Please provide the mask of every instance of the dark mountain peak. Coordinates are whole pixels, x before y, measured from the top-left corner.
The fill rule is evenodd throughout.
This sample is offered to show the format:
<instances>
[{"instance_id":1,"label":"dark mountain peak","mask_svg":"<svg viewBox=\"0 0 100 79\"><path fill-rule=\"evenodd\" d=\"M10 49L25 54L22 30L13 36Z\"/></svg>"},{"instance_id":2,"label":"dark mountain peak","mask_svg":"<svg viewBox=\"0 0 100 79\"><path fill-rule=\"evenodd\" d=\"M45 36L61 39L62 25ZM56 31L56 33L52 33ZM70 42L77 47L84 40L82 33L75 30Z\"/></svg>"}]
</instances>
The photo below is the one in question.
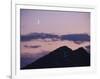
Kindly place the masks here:
<instances>
[{"instance_id":1,"label":"dark mountain peak","mask_svg":"<svg viewBox=\"0 0 100 79\"><path fill-rule=\"evenodd\" d=\"M81 47L77 49L72 52L81 53L87 53L87 51L82 47Z\"/></svg>"},{"instance_id":2,"label":"dark mountain peak","mask_svg":"<svg viewBox=\"0 0 100 79\"><path fill-rule=\"evenodd\" d=\"M61 46L63 47L60 47L50 53L51 55L56 56L62 56L63 57L70 54L72 52L72 48L71 50L70 48L66 46Z\"/></svg>"},{"instance_id":3,"label":"dark mountain peak","mask_svg":"<svg viewBox=\"0 0 100 79\"><path fill-rule=\"evenodd\" d=\"M63 47L60 47L53 51L64 51L62 50L67 51L72 51L72 49L70 49L70 48L66 46L61 46Z\"/></svg>"},{"instance_id":4,"label":"dark mountain peak","mask_svg":"<svg viewBox=\"0 0 100 79\"><path fill-rule=\"evenodd\" d=\"M86 50L82 47L81 47L76 50L84 50L84 51Z\"/></svg>"},{"instance_id":5,"label":"dark mountain peak","mask_svg":"<svg viewBox=\"0 0 100 79\"><path fill-rule=\"evenodd\" d=\"M66 46L62 46L62 47L57 48L60 49L69 49L72 50L70 48Z\"/></svg>"},{"instance_id":6,"label":"dark mountain peak","mask_svg":"<svg viewBox=\"0 0 100 79\"><path fill-rule=\"evenodd\" d=\"M73 51L73 56L74 54L77 58L81 59L82 58L86 58L87 60L87 57L89 61L90 57L90 54L82 47L79 48Z\"/></svg>"}]
</instances>

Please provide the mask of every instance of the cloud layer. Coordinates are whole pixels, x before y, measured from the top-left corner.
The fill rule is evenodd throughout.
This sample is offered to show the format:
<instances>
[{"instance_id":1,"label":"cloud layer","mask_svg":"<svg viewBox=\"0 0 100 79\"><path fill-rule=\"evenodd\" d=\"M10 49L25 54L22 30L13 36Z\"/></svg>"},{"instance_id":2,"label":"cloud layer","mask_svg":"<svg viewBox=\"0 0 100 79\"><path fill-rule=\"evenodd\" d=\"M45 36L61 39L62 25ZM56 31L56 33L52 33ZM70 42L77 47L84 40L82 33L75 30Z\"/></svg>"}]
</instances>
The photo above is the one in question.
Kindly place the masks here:
<instances>
[{"instance_id":1,"label":"cloud layer","mask_svg":"<svg viewBox=\"0 0 100 79\"><path fill-rule=\"evenodd\" d=\"M90 36L87 34L73 34L59 35L46 33L32 33L25 35L21 35L21 42L29 41L34 40L40 39L45 40L49 40L53 41L62 40L60 41L66 40L70 41L79 42L90 41Z\"/></svg>"}]
</instances>

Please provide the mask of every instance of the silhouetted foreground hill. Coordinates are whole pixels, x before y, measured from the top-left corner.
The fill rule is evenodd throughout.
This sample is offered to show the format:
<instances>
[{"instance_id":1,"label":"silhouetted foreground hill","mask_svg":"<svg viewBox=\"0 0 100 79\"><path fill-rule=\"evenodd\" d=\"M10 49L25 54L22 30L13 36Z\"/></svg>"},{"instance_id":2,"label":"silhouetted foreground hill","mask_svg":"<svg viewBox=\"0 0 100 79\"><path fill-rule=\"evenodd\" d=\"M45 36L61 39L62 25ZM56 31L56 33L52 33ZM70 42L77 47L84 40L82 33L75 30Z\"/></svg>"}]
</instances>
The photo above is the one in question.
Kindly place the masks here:
<instances>
[{"instance_id":1,"label":"silhouetted foreground hill","mask_svg":"<svg viewBox=\"0 0 100 79\"><path fill-rule=\"evenodd\" d=\"M30 64L23 68L21 69L29 69L44 68L51 68L66 67L73 67L86 66L90 66L90 54L86 52L83 48L79 48L79 49L73 51L69 48L65 46L61 47L51 52L47 55Z\"/></svg>"}]
</instances>

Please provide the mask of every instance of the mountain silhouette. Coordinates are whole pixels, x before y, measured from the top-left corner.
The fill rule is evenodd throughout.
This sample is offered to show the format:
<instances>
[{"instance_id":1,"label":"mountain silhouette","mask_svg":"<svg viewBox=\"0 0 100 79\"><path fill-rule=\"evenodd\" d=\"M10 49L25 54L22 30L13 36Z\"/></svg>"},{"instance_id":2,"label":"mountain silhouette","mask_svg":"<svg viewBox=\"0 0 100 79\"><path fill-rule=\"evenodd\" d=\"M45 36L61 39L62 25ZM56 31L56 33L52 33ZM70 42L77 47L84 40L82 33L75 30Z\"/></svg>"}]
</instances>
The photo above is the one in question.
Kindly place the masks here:
<instances>
[{"instance_id":1,"label":"mountain silhouette","mask_svg":"<svg viewBox=\"0 0 100 79\"><path fill-rule=\"evenodd\" d=\"M70 58L71 62L71 65L74 66L90 66L90 53L88 53L85 49L81 47L81 48L76 49L78 50L74 50L70 57L72 58Z\"/></svg>"},{"instance_id":2,"label":"mountain silhouette","mask_svg":"<svg viewBox=\"0 0 100 79\"><path fill-rule=\"evenodd\" d=\"M30 41L34 39L46 39L46 38L54 40L52 39L59 39L59 36L54 34L46 33L34 33L36 32L25 35L21 35L21 41Z\"/></svg>"},{"instance_id":3,"label":"mountain silhouette","mask_svg":"<svg viewBox=\"0 0 100 79\"><path fill-rule=\"evenodd\" d=\"M86 52L84 48L80 48L76 50L72 51L71 49L66 46L63 46L49 53L48 55L44 56L32 63L21 69L35 69L39 68L37 69L42 68L52 68L67 67L73 67L86 66L90 66L90 54Z\"/></svg>"},{"instance_id":4,"label":"mountain silhouette","mask_svg":"<svg viewBox=\"0 0 100 79\"><path fill-rule=\"evenodd\" d=\"M56 40L63 40L76 41L82 41L80 42L86 41L90 41L90 36L87 34L82 33L84 34L71 34L59 35L48 33L39 33L36 32L28 34L24 35L21 35L20 39L21 38L20 40L23 41L28 41L40 39L44 40L45 39L51 39L53 42L54 38Z\"/></svg>"},{"instance_id":5,"label":"mountain silhouette","mask_svg":"<svg viewBox=\"0 0 100 79\"><path fill-rule=\"evenodd\" d=\"M63 35L61 36L61 40L65 40L76 41L90 41L90 36L87 34L69 34L67 35Z\"/></svg>"}]
</instances>

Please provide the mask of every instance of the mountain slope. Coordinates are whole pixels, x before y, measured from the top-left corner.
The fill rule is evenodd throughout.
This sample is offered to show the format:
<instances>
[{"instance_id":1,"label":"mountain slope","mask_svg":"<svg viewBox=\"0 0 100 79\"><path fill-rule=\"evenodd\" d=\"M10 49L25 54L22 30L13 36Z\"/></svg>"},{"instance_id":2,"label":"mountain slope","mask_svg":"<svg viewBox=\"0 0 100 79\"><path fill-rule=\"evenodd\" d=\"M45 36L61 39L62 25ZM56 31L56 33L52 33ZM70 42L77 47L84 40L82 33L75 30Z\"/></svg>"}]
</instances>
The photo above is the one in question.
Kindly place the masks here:
<instances>
[{"instance_id":1,"label":"mountain slope","mask_svg":"<svg viewBox=\"0 0 100 79\"><path fill-rule=\"evenodd\" d=\"M28 69L43 68L49 68L64 67L75 67L78 66L76 67L81 66L89 66L90 64L90 57L89 53L86 52L83 48L79 48L79 49L73 51L69 48L65 46L63 46L51 52L47 55L30 64L23 68L21 69Z\"/></svg>"}]
</instances>

